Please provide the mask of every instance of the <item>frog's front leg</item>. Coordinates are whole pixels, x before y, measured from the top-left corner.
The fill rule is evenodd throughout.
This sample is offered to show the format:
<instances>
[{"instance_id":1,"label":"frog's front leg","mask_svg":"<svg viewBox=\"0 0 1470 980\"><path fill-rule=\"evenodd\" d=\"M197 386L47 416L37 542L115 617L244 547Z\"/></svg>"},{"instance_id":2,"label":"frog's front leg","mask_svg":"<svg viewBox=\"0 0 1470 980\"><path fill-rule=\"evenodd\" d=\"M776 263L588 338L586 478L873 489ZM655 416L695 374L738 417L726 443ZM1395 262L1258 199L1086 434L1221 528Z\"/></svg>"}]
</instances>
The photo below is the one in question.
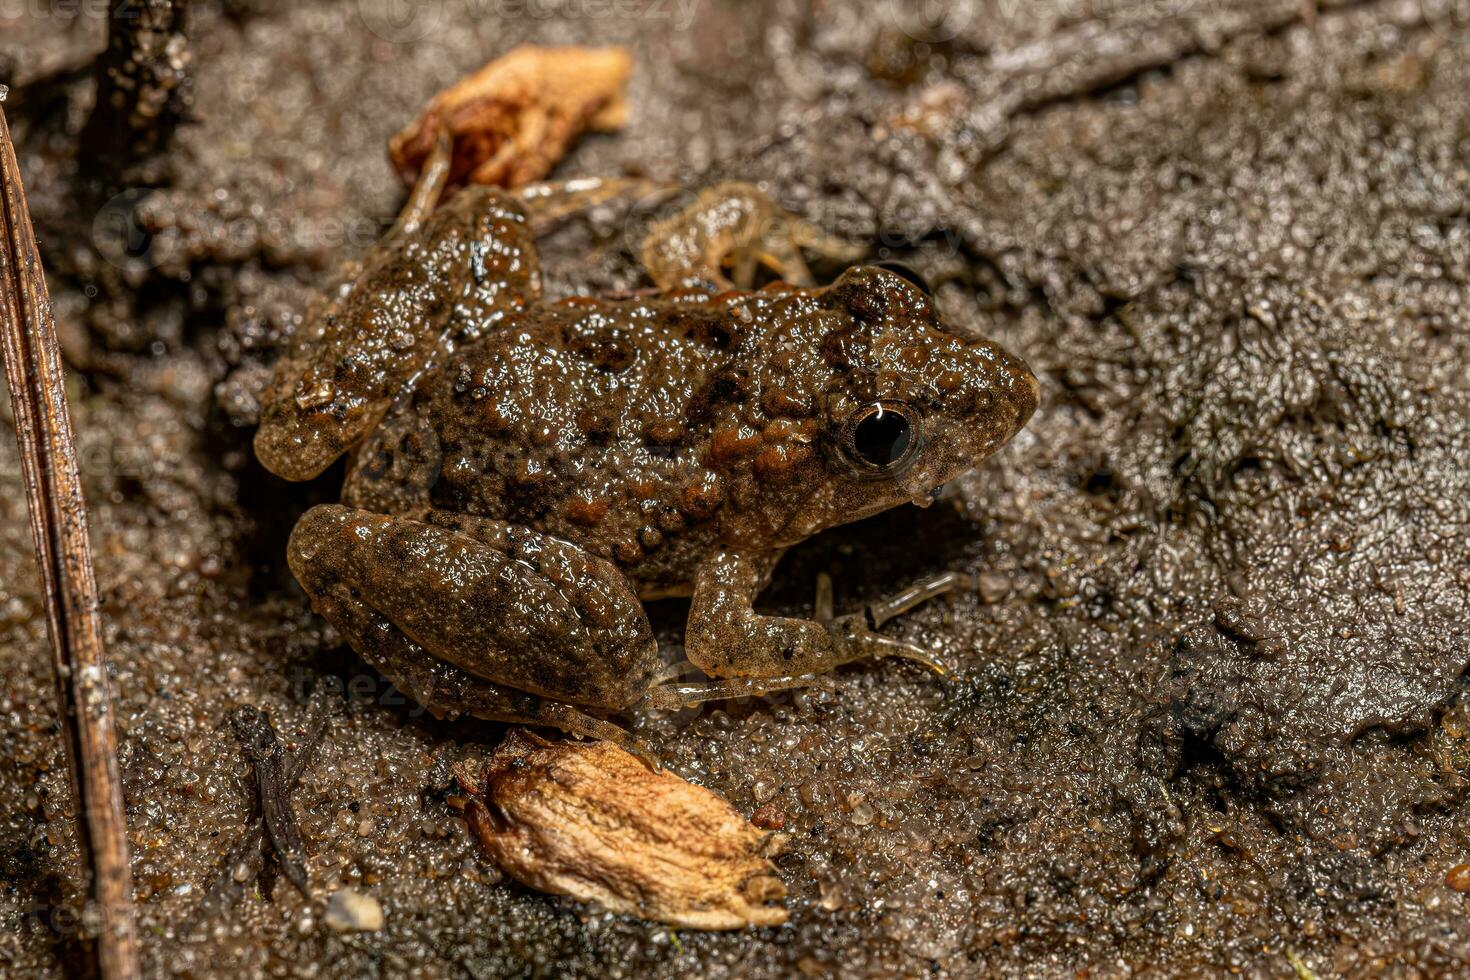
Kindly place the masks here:
<instances>
[{"instance_id":1,"label":"frog's front leg","mask_svg":"<svg viewBox=\"0 0 1470 980\"><path fill-rule=\"evenodd\" d=\"M627 742L620 729L584 714L572 704L615 712L641 697L657 671L656 643L642 609L626 580L613 566L564 541L501 522L434 513L425 522L325 504L305 513L293 532L288 551L289 564L318 611L338 628L358 652L410 696L439 711L556 726L568 731Z\"/></svg>"},{"instance_id":2,"label":"frog's front leg","mask_svg":"<svg viewBox=\"0 0 1470 980\"><path fill-rule=\"evenodd\" d=\"M751 288L757 265L764 265L792 284L808 288L814 283L800 251L804 248L843 262L855 261L866 252L866 247L838 239L782 208L754 184L727 181L704 190L682 212L651 227L642 247L642 262L651 278L664 290L701 283L729 289L732 283L722 270L727 261L733 266L733 284L742 288Z\"/></svg>"},{"instance_id":3,"label":"frog's front leg","mask_svg":"<svg viewBox=\"0 0 1470 980\"><path fill-rule=\"evenodd\" d=\"M874 632L888 613L875 616L872 610L822 621L757 615L753 608L754 600L764 586L777 556L751 556L735 552L719 552L701 565L696 575L686 637L686 657L704 672L715 678L756 678L771 682L754 685L766 689L790 686L799 677L824 673L844 664L873 657L898 656L934 665L921 650ZM943 587L914 594L915 603L951 588L947 582Z\"/></svg>"},{"instance_id":4,"label":"frog's front leg","mask_svg":"<svg viewBox=\"0 0 1470 980\"><path fill-rule=\"evenodd\" d=\"M256 454L270 470L288 479L303 480L316 476L344 452L358 444L376 426L394 400L427 365L445 336L485 331L540 296L540 272L529 222L520 205L494 188L467 188L413 229L373 247L353 281L343 287L297 331L264 396L261 423L255 442Z\"/></svg>"}]
</instances>

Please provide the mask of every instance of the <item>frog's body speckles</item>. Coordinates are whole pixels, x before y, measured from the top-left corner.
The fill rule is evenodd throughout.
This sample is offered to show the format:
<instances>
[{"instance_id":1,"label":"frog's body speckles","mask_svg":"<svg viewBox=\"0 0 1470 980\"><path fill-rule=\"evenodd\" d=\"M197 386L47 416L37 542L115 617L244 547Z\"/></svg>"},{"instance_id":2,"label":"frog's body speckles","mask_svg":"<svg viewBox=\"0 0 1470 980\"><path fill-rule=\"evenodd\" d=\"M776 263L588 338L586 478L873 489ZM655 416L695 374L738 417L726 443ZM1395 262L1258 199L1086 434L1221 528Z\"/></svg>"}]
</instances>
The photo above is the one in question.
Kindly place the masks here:
<instances>
[{"instance_id":1,"label":"frog's body speckles","mask_svg":"<svg viewBox=\"0 0 1470 980\"><path fill-rule=\"evenodd\" d=\"M777 677L820 670L882 650L883 641L853 627L755 616L748 608L782 550L821 530L908 501L926 503L933 489L992 453L1023 425L1036 404L1036 383L1022 363L993 345L947 333L926 293L891 271L859 266L821 290L778 283L758 291L673 290L638 300L542 300L529 228L512 202L484 189L462 192L410 241L387 244L283 364L256 445L267 466L291 478L313 476L343 449L357 447L339 508L307 515L293 539L291 563L319 606L378 665L399 679L416 657L446 661L498 686L494 703L451 694L451 707L583 729L545 704L511 706L518 691L599 708L622 709L650 680L657 662L638 598L694 592L687 655L715 676ZM523 539L522 553L560 554L560 580L548 593L544 568L508 590L506 558ZM599 667L593 689L547 678L586 659L619 663L617 684ZM430 670L417 686L419 695L445 700L447 674ZM520 615L523 603L565 598L564 614ZM716 281L718 269L663 270L663 279Z\"/></svg>"}]
</instances>

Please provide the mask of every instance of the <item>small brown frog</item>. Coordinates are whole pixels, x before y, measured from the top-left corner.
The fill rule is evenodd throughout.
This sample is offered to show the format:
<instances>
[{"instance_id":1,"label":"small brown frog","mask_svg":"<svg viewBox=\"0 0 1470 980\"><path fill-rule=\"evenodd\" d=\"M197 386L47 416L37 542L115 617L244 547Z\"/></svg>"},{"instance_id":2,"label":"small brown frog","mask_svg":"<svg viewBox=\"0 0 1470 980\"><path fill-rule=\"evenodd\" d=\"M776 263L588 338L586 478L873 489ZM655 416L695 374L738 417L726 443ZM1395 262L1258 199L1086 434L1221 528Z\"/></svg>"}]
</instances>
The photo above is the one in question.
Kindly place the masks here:
<instances>
[{"instance_id":1,"label":"small brown frog","mask_svg":"<svg viewBox=\"0 0 1470 980\"><path fill-rule=\"evenodd\" d=\"M791 687L840 665L875 656L925 654L876 632L883 620L952 584L945 578L853 615L809 620L758 615L751 607L784 550L822 530L910 501L925 506L943 483L979 464L1017 433L1037 406L1038 383L1021 361L992 344L946 330L923 284L888 269L858 264L824 288L813 288L799 251L831 244L747 184L706 190L680 217L655 227L642 254L659 291L624 299L543 297L533 230L538 209L557 194L467 187L426 218L420 194L395 235L369 253L353 277L306 320L268 390L255 450L268 469L289 480L310 480L345 452L351 454L341 505L316 506L301 518L289 543L289 564L314 604L363 657L411 696L441 712L549 726L637 746L605 718L640 702L665 705ZM641 600L691 595L686 657L713 681L669 686ZM787 279L756 290L732 288L723 271L727 258L743 280L762 262Z\"/></svg>"}]
</instances>

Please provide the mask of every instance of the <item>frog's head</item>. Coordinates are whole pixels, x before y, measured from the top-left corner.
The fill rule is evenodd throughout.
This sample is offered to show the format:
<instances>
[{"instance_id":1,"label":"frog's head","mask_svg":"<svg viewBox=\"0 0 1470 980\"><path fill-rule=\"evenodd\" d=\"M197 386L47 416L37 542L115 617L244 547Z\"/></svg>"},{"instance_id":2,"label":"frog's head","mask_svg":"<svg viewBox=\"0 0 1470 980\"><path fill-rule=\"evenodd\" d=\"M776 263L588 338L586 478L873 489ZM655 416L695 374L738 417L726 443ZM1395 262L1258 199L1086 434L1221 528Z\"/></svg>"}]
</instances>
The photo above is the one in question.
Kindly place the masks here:
<instances>
[{"instance_id":1,"label":"frog's head","mask_svg":"<svg viewBox=\"0 0 1470 980\"><path fill-rule=\"evenodd\" d=\"M821 375L826 379L818 412L826 480L787 521L786 530L793 539L824 527L855 520L906 502L927 505L944 483L975 467L1020 432L1038 404L1039 385L1022 360L984 339L964 337L943 323L922 280L906 272L874 266L853 267L819 295L827 328L820 342Z\"/></svg>"}]
</instances>

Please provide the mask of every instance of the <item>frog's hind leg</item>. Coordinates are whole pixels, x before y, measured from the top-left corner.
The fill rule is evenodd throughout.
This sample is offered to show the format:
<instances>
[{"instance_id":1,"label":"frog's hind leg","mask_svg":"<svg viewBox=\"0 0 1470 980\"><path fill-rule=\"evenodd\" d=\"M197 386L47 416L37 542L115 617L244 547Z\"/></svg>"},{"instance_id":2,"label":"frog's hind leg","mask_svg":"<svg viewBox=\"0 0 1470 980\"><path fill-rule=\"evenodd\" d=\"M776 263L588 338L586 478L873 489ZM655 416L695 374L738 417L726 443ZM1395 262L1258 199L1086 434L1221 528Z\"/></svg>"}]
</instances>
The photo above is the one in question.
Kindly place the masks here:
<instances>
[{"instance_id":1,"label":"frog's hind leg","mask_svg":"<svg viewBox=\"0 0 1470 980\"><path fill-rule=\"evenodd\" d=\"M261 424L255 440L256 454L273 473L295 481L314 478L343 453L357 446L430 361L446 338L485 331L540 297L541 277L529 221L519 204L494 188L472 187L459 192L414 229L372 247L355 277L299 328L277 366L263 398Z\"/></svg>"},{"instance_id":2,"label":"frog's hind leg","mask_svg":"<svg viewBox=\"0 0 1470 980\"><path fill-rule=\"evenodd\" d=\"M345 583L336 583L313 597L316 610L331 622L364 660L403 693L441 719L467 716L490 721L556 728L576 736L613 742L656 769L661 765L649 745L619 726L559 702L527 694L475 676L437 658L402 633L391 621L354 595Z\"/></svg>"},{"instance_id":3,"label":"frog's hind leg","mask_svg":"<svg viewBox=\"0 0 1470 980\"><path fill-rule=\"evenodd\" d=\"M680 185L670 182L628 177L578 178L559 181L536 182L519 187L510 192L521 204L530 218L533 232L538 237L547 233L563 221L602 205L618 201L651 205L676 193Z\"/></svg>"},{"instance_id":4,"label":"frog's hind leg","mask_svg":"<svg viewBox=\"0 0 1470 980\"><path fill-rule=\"evenodd\" d=\"M447 131L441 130L393 227L384 240L391 240L415 234L423 223L434 210L443 196L448 184L453 164L453 142Z\"/></svg>"},{"instance_id":5,"label":"frog's hind leg","mask_svg":"<svg viewBox=\"0 0 1470 980\"><path fill-rule=\"evenodd\" d=\"M805 688L824 683L830 675L818 674L807 674L779 677L757 678L728 678L705 681L669 681L650 689L643 702L644 706L665 711L675 711L707 702L762 697L775 692Z\"/></svg>"},{"instance_id":6,"label":"frog's hind leg","mask_svg":"<svg viewBox=\"0 0 1470 980\"><path fill-rule=\"evenodd\" d=\"M763 265L794 285L808 287L814 282L800 251L804 248L837 260L854 261L866 252L866 246L837 238L785 210L755 185L741 182L724 182L703 190L682 212L651 227L642 247L642 261L651 278L664 290L702 283L721 288L752 288L757 267ZM733 281L725 276L724 267L728 262L733 268Z\"/></svg>"},{"instance_id":7,"label":"frog's hind leg","mask_svg":"<svg viewBox=\"0 0 1470 980\"><path fill-rule=\"evenodd\" d=\"M786 281L801 287L814 286L814 280L793 238L783 232L775 231L759 240L734 244L732 252L732 282L744 290L753 286L758 267L764 266L775 271Z\"/></svg>"},{"instance_id":8,"label":"frog's hind leg","mask_svg":"<svg viewBox=\"0 0 1470 980\"><path fill-rule=\"evenodd\" d=\"M346 634L354 647L416 699L437 709L489 718L555 725L565 730L628 744L631 736L573 706L620 711L643 694L657 668L656 643L642 609L626 580L609 564L566 542L500 522L430 513L431 522L377 514L338 505L313 507L297 524L288 547L289 564L318 611Z\"/></svg>"}]
</instances>

